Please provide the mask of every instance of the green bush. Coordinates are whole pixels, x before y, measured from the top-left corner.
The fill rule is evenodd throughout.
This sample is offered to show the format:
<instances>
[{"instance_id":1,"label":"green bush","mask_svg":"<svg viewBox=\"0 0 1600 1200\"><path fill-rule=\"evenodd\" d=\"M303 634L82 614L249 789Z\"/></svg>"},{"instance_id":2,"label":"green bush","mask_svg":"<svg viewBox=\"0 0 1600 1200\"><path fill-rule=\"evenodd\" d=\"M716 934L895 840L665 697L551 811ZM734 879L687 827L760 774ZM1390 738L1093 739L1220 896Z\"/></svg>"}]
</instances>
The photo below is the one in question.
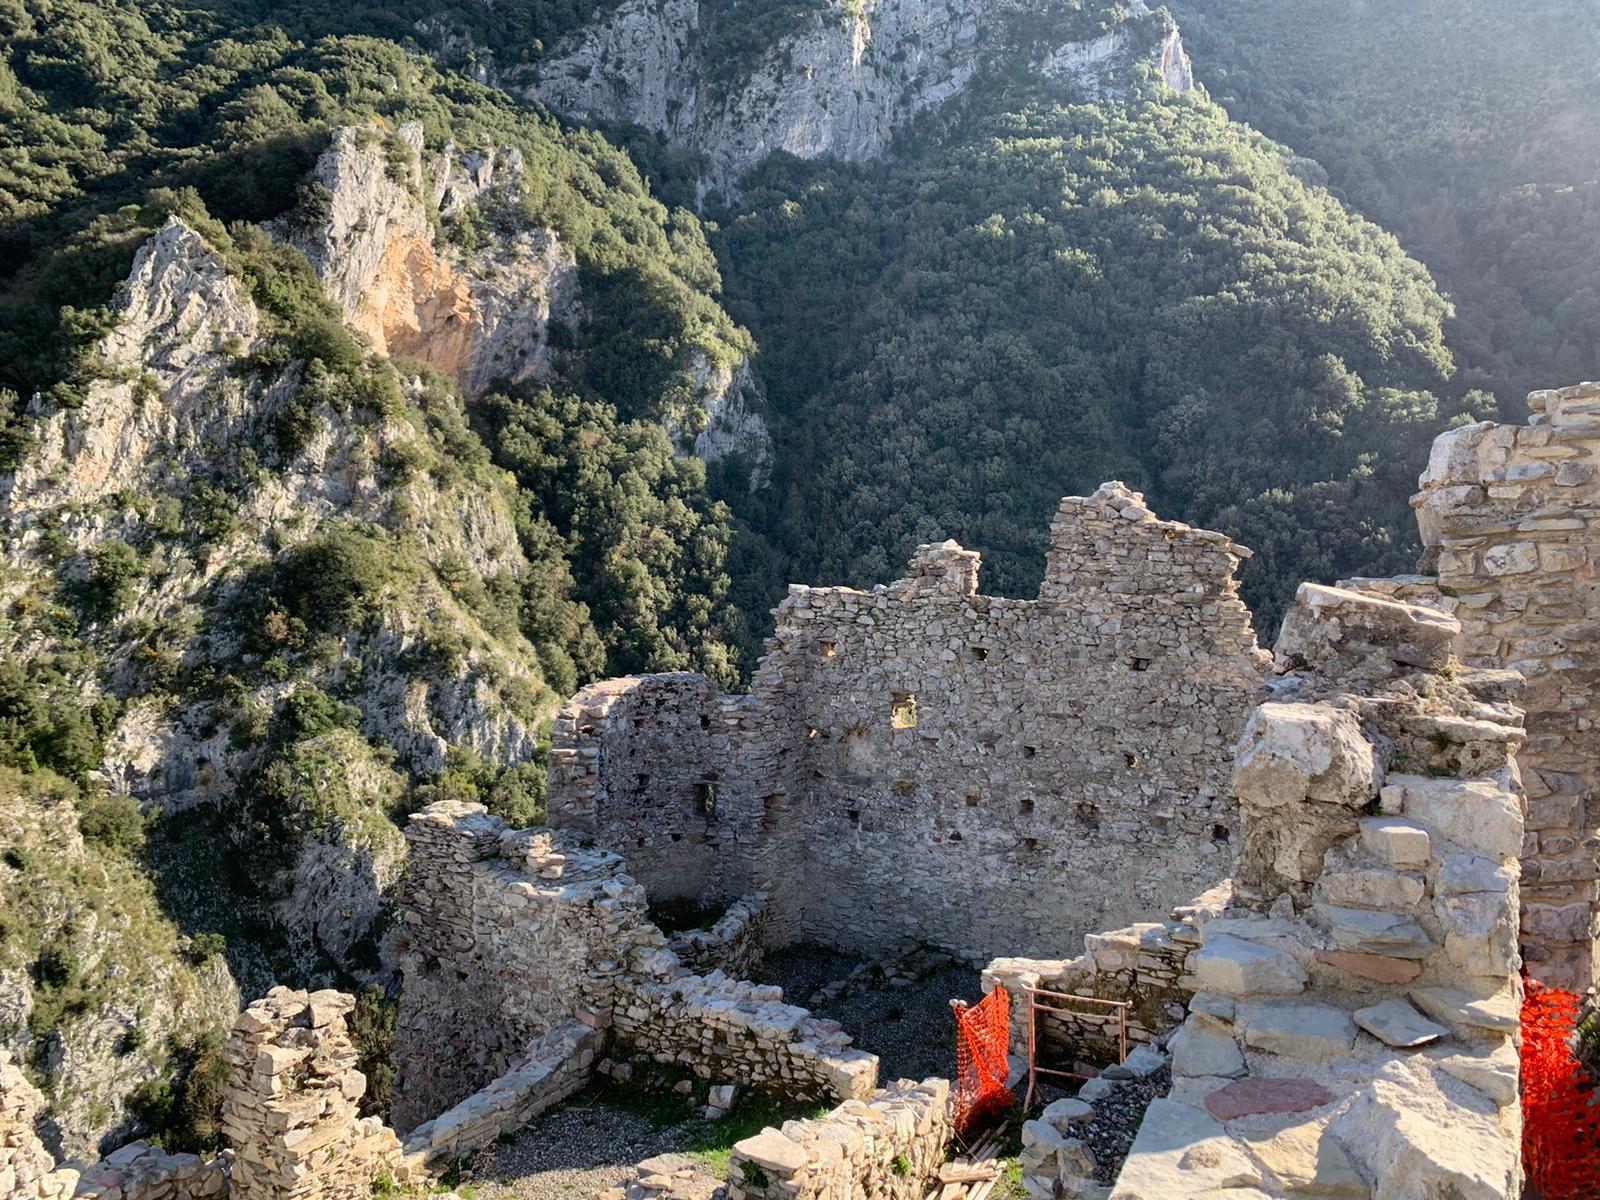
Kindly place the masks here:
<instances>
[{"instance_id":1,"label":"green bush","mask_svg":"<svg viewBox=\"0 0 1600 1200\"><path fill-rule=\"evenodd\" d=\"M381 537L345 528L316 537L288 551L278 567L271 591L284 610L304 621L308 628L317 632L343 632L381 614L386 589L396 580L392 550Z\"/></svg>"},{"instance_id":2,"label":"green bush","mask_svg":"<svg viewBox=\"0 0 1600 1200\"><path fill-rule=\"evenodd\" d=\"M145 836L145 821L137 800L129 796L107 795L85 801L78 818L80 831L86 840L118 853L131 853L142 847Z\"/></svg>"},{"instance_id":3,"label":"green bush","mask_svg":"<svg viewBox=\"0 0 1600 1200\"><path fill-rule=\"evenodd\" d=\"M126 543L118 540L110 540L99 545L90 552L90 570L88 578L79 589L81 602L89 616L101 619L109 619L121 613L133 597L136 584L144 577L144 563L138 552Z\"/></svg>"}]
</instances>

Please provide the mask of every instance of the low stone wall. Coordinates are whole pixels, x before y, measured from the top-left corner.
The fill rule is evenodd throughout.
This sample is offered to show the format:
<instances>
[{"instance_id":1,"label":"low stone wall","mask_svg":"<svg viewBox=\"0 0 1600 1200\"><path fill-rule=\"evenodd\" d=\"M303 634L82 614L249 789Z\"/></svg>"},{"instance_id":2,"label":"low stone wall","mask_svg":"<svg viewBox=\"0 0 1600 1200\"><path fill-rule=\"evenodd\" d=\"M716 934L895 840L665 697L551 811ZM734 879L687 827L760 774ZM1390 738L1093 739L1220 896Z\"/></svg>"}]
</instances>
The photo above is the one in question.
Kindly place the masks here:
<instances>
[{"instance_id":1,"label":"low stone wall","mask_svg":"<svg viewBox=\"0 0 1600 1200\"><path fill-rule=\"evenodd\" d=\"M728 1200L921 1200L936 1178L952 1133L948 1080L930 1078L917 1085L905 1080L867 1100L849 1100L820 1119L786 1122L781 1129L768 1129L735 1145L729 1171Z\"/></svg>"},{"instance_id":2,"label":"low stone wall","mask_svg":"<svg viewBox=\"0 0 1600 1200\"><path fill-rule=\"evenodd\" d=\"M434 1163L459 1158L494 1141L502 1133L521 1129L543 1112L583 1088L590 1079L602 1035L581 1021L570 1021L548 1032L530 1047L524 1060L486 1087L412 1131L405 1142L405 1149Z\"/></svg>"},{"instance_id":3,"label":"low stone wall","mask_svg":"<svg viewBox=\"0 0 1600 1200\"><path fill-rule=\"evenodd\" d=\"M748 977L760 964L766 948L764 936L767 916L767 895L758 892L734 902L709 930L682 930L669 938L669 947L687 969L700 975L719 969L734 977Z\"/></svg>"},{"instance_id":4,"label":"low stone wall","mask_svg":"<svg viewBox=\"0 0 1600 1200\"><path fill-rule=\"evenodd\" d=\"M168 1154L146 1142L136 1141L122 1147L91 1167L85 1168L74 1193L75 1200L208 1200L228 1193L229 1183L226 1160L220 1158L209 1162L193 1154Z\"/></svg>"},{"instance_id":5,"label":"low stone wall","mask_svg":"<svg viewBox=\"0 0 1600 1200\"><path fill-rule=\"evenodd\" d=\"M1128 1049L1151 1043L1176 1027L1183 1018L1194 989L1186 970L1187 957L1200 943L1199 926L1225 906L1232 892L1227 882L1176 911L1167 923L1143 923L1114 931L1085 936L1085 954L1070 960L999 958L988 964L982 977L985 994L1000 986L1010 993L1012 1054L1024 1055L1029 1041L1027 988L1133 1003L1127 1015ZM1047 999L1049 1005L1073 1009L1072 1013L1039 1013L1036 1029L1043 1049L1042 1060L1051 1065L1094 1069L1119 1061L1116 1011L1106 1007Z\"/></svg>"},{"instance_id":6,"label":"low stone wall","mask_svg":"<svg viewBox=\"0 0 1600 1200\"><path fill-rule=\"evenodd\" d=\"M706 976L685 976L668 968L660 978L624 977L619 983L617 1003L613 1013L615 1036L628 1047L659 1062L685 1066L705 1078L779 1091L789 1097L824 1101L871 1096L877 1080L877 1057L851 1048L851 1039L836 1022L813 1017L807 1010L783 1002L781 988L729 978L718 971Z\"/></svg>"}]
</instances>

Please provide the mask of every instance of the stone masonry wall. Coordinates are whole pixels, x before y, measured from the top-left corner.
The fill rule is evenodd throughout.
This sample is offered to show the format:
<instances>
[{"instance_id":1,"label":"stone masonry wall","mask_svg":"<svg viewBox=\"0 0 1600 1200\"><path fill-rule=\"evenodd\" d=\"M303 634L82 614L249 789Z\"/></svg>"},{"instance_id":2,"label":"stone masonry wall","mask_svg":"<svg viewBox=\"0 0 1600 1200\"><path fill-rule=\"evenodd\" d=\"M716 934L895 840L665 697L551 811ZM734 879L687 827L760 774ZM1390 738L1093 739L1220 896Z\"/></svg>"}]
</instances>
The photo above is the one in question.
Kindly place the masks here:
<instances>
[{"instance_id":1,"label":"stone masonry wall","mask_svg":"<svg viewBox=\"0 0 1600 1200\"><path fill-rule=\"evenodd\" d=\"M230 1195L236 1200L369 1200L375 1180L384 1176L402 1184L422 1180L421 1164L410 1165L394 1131L375 1117L357 1118L357 1105L367 1086L345 1024L354 998L334 991L304 992L278 986L239 1015L223 1054L233 1070L224 1086L221 1129L233 1152Z\"/></svg>"},{"instance_id":2,"label":"stone masonry wall","mask_svg":"<svg viewBox=\"0 0 1600 1200\"><path fill-rule=\"evenodd\" d=\"M717 700L681 675L614 681L579 694L558 722L551 780L551 823L583 830L628 858L647 852L643 878L682 884L678 846L698 835L697 865L712 847L716 869L697 866L703 893L729 896L750 885L769 893L774 943L803 938L871 954L928 941L982 963L997 954L1057 956L1086 932L1132 917L1154 920L1225 875L1237 822L1225 797L1230 751L1266 668L1232 575L1245 551L1220 535L1157 519L1122 484L1106 484L1091 497L1065 499L1054 525L1045 583L1034 602L983 596L977 592L978 556L951 543L920 548L905 579L871 590L791 587L749 696ZM685 787L715 775L715 809L701 830L683 828ZM666 848L640 830L665 810Z\"/></svg>"},{"instance_id":3,"label":"stone masonry wall","mask_svg":"<svg viewBox=\"0 0 1600 1200\"><path fill-rule=\"evenodd\" d=\"M397 1128L407 1132L509 1072L541 1035L581 1014L608 1009L613 979L622 972L629 933L645 922L643 892L624 875L620 857L584 847L578 834L514 830L479 806L445 801L414 815L406 829L411 848L410 869L399 906L403 927L393 943L404 982L397 1021L396 1077L392 1118Z\"/></svg>"},{"instance_id":4,"label":"stone masonry wall","mask_svg":"<svg viewBox=\"0 0 1600 1200\"><path fill-rule=\"evenodd\" d=\"M1025 1055L1029 1040L1028 988L1071 995L1132 1002L1126 1017L1128 1050L1160 1040L1182 1021L1193 993L1193 980L1185 968L1190 953L1200 945L1200 926L1231 900L1231 886L1225 883L1177 909L1166 923L1142 923L1119 930L1085 935L1085 953L1072 960L1046 960L1006 957L993 960L983 971L983 990L1005 987L1011 998L1011 1043L1013 1055ZM1077 1069L1085 1073L1119 1061L1118 1019L1114 1009L1047 998L1044 1003L1069 1012L1041 1012L1033 1017L1041 1064L1050 1067Z\"/></svg>"},{"instance_id":5,"label":"stone masonry wall","mask_svg":"<svg viewBox=\"0 0 1600 1200\"><path fill-rule=\"evenodd\" d=\"M729 1171L728 1200L921 1200L935 1180L953 1131L949 1111L949 1082L930 1078L917 1085L905 1080L867 1100L848 1100L822 1118L786 1122L781 1129L768 1129L735 1145Z\"/></svg>"},{"instance_id":6,"label":"stone masonry wall","mask_svg":"<svg viewBox=\"0 0 1600 1200\"><path fill-rule=\"evenodd\" d=\"M0 1050L0 1196L20 1200L61 1200L72 1195L79 1173L73 1168L57 1169L54 1158L37 1135L35 1125L45 1106L44 1096L28 1082L7 1051Z\"/></svg>"},{"instance_id":7,"label":"stone masonry wall","mask_svg":"<svg viewBox=\"0 0 1600 1200\"><path fill-rule=\"evenodd\" d=\"M545 1096L548 1081L516 1074L520 1065L550 1060L536 1049L540 1039L576 1020L611 1039L619 1050L677 1064L707 1076L831 1100L864 1095L876 1085L877 1059L854 1049L839 1027L782 1002L780 990L688 970L647 915L644 889L625 872L620 856L591 848L575 831L512 830L478 805L441 801L413 817L407 831L412 847L411 872L401 902L406 932L397 942L404 977L397 1028L395 1122L438 1152L443 1139L484 1128L504 1106L495 1097L498 1077L507 1096ZM586 1046L585 1070L604 1039ZM421 1124L454 1104L467 1108Z\"/></svg>"},{"instance_id":8,"label":"stone masonry wall","mask_svg":"<svg viewBox=\"0 0 1600 1200\"><path fill-rule=\"evenodd\" d=\"M1437 439L1415 505L1425 547L1438 572L1436 584L1442 606L1461 622L1460 657L1474 666L1510 668L1524 675L1528 738L1519 755L1529 803L1522 859L1522 946L1530 973L1543 982L1583 992L1600 978L1595 949L1600 899L1600 739L1590 709L1600 678L1600 383L1530 394L1531 417L1526 427L1484 423L1445 433Z\"/></svg>"}]
</instances>

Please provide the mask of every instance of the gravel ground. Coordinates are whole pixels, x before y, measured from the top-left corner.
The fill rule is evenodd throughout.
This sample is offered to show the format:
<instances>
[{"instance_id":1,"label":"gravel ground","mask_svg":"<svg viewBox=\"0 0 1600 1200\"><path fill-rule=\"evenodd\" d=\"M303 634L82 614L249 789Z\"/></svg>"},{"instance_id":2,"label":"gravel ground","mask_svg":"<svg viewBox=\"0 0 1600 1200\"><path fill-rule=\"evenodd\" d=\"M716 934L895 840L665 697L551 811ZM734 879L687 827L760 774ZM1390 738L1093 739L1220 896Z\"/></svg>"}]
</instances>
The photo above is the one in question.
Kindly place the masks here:
<instances>
[{"instance_id":1,"label":"gravel ground","mask_svg":"<svg viewBox=\"0 0 1600 1200\"><path fill-rule=\"evenodd\" d=\"M646 1113L608 1103L591 1090L533 1123L508 1142L493 1145L478 1153L460 1178L480 1200L591 1200L608 1188L622 1184L640 1161L696 1144L707 1125L696 1118L673 1124L658 1124ZM707 1195L721 1183L707 1173Z\"/></svg>"},{"instance_id":2,"label":"gravel ground","mask_svg":"<svg viewBox=\"0 0 1600 1200\"><path fill-rule=\"evenodd\" d=\"M1084 1126L1080 1135L1089 1145L1097 1160L1096 1178L1102 1183L1111 1184L1120 1170L1133 1143L1148 1106L1153 1099L1167 1094L1171 1086L1171 1068L1164 1067L1149 1078L1118 1081L1111 1096L1094 1102L1097 1116Z\"/></svg>"},{"instance_id":3,"label":"gravel ground","mask_svg":"<svg viewBox=\"0 0 1600 1200\"><path fill-rule=\"evenodd\" d=\"M836 1021L855 1038L854 1045L880 1057L880 1085L902 1078L951 1077L955 1070L955 1024L948 1002L955 997L974 1003L983 997L979 970L950 962L946 956L923 953L880 963L813 946L795 946L770 954L757 974L760 981L783 986L786 1000ZM837 997L828 997L829 986L850 980Z\"/></svg>"}]
</instances>

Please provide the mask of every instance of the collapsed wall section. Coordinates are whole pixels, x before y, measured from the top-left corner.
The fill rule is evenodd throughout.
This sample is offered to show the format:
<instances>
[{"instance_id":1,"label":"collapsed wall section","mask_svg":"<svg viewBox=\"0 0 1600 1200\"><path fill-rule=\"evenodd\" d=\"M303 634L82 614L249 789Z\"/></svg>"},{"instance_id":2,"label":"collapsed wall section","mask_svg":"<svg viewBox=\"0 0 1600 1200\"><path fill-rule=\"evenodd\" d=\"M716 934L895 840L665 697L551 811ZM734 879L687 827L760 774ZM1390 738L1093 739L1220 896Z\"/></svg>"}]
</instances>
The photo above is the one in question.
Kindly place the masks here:
<instances>
[{"instance_id":1,"label":"collapsed wall section","mask_svg":"<svg viewBox=\"0 0 1600 1200\"><path fill-rule=\"evenodd\" d=\"M396 1031L394 1123L439 1152L480 1143L498 1127L582 1086L598 1051L645 1056L717 1080L740 1081L828 1101L870 1095L876 1083L877 1057L857 1050L839 1026L782 1001L782 990L730 979L719 970L700 976L683 965L660 929L648 919L644 889L625 871L623 861L571 830L513 830L479 805L445 801L416 813L408 827L412 868L400 901L405 930L394 942L404 978ZM734 922L745 928L759 913L745 905Z\"/></svg>"},{"instance_id":2,"label":"collapsed wall section","mask_svg":"<svg viewBox=\"0 0 1600 1200\"><path fill-rule=\"evenodd\" d=\"M1180 1200L1234 1188L1274 1197L1323 1195L1359 1198L1448 1195L1463 1200L1502 1200L1519 1190L1517 857L1523 830L1515 751L1522 737L1521 712L1503 702L1500 672L1476 672L1451 658L1459 626L1443 613L1348 590L1302 585L1279 638L1275 698L1254 710L1239 745L1233 789L1244 816L1232 905L1199 925L1200 945L1187 957L1184 984L1195 989L1184 1024L1170 1041L1172 1092L1152 1103L1111 1193L1117 1200Z\"/></svg>"},{"instance_id":3,"label":"collapsed wall section","mask_svg":"<svg viewBox=\"0 0 1600 1200\"><path fill-rule=\"evenodd\" d=\"M1590 709L1600 671L1600 384L1590 383L1529 395L1532 414L1526 427L1483 423L1440 435L1414 502L1426 551L1438 571L1436 582L1415 581L1406 591L1429 588L1462 625L1458 653L1470 665L1514 669L1524 677L1528 738L1519 755L1528 799L1528 819L1522 855L1522 945L1530 973L1543 982L1584 993L1600 976L1595 950L1600 902L1600 746Z\"/></svg>"},{"instance_id":4,"label":"collapsed wall section","mask_svg":"<svg viewBox=\"0 0 1600 1200\"><path fill-rule=\"evenodd\" d=\"M1158 519L1122 484L1105 484L1093 496L1064 499L1054 525L1045 582L1036 601L989 597L978 593L978 555L949 542L919 548L906 577L876 589L790 587L748 697L717 697L697 677L657 676L607 682L579 693L557 724L551 782L551 823L583 830L638 865L647 887L674 890L693 883L724 900L756 887L769 895L768 936L779 943L803 938L870 955L928 941L981 963L997 952L1053 956L1089 930L1134 918L1155 920L1226 873L1237 823L1226 794L1231 748L1266 670L1233 575L1246 551L1222 535Z\"/></svg>"}]
</instances>

